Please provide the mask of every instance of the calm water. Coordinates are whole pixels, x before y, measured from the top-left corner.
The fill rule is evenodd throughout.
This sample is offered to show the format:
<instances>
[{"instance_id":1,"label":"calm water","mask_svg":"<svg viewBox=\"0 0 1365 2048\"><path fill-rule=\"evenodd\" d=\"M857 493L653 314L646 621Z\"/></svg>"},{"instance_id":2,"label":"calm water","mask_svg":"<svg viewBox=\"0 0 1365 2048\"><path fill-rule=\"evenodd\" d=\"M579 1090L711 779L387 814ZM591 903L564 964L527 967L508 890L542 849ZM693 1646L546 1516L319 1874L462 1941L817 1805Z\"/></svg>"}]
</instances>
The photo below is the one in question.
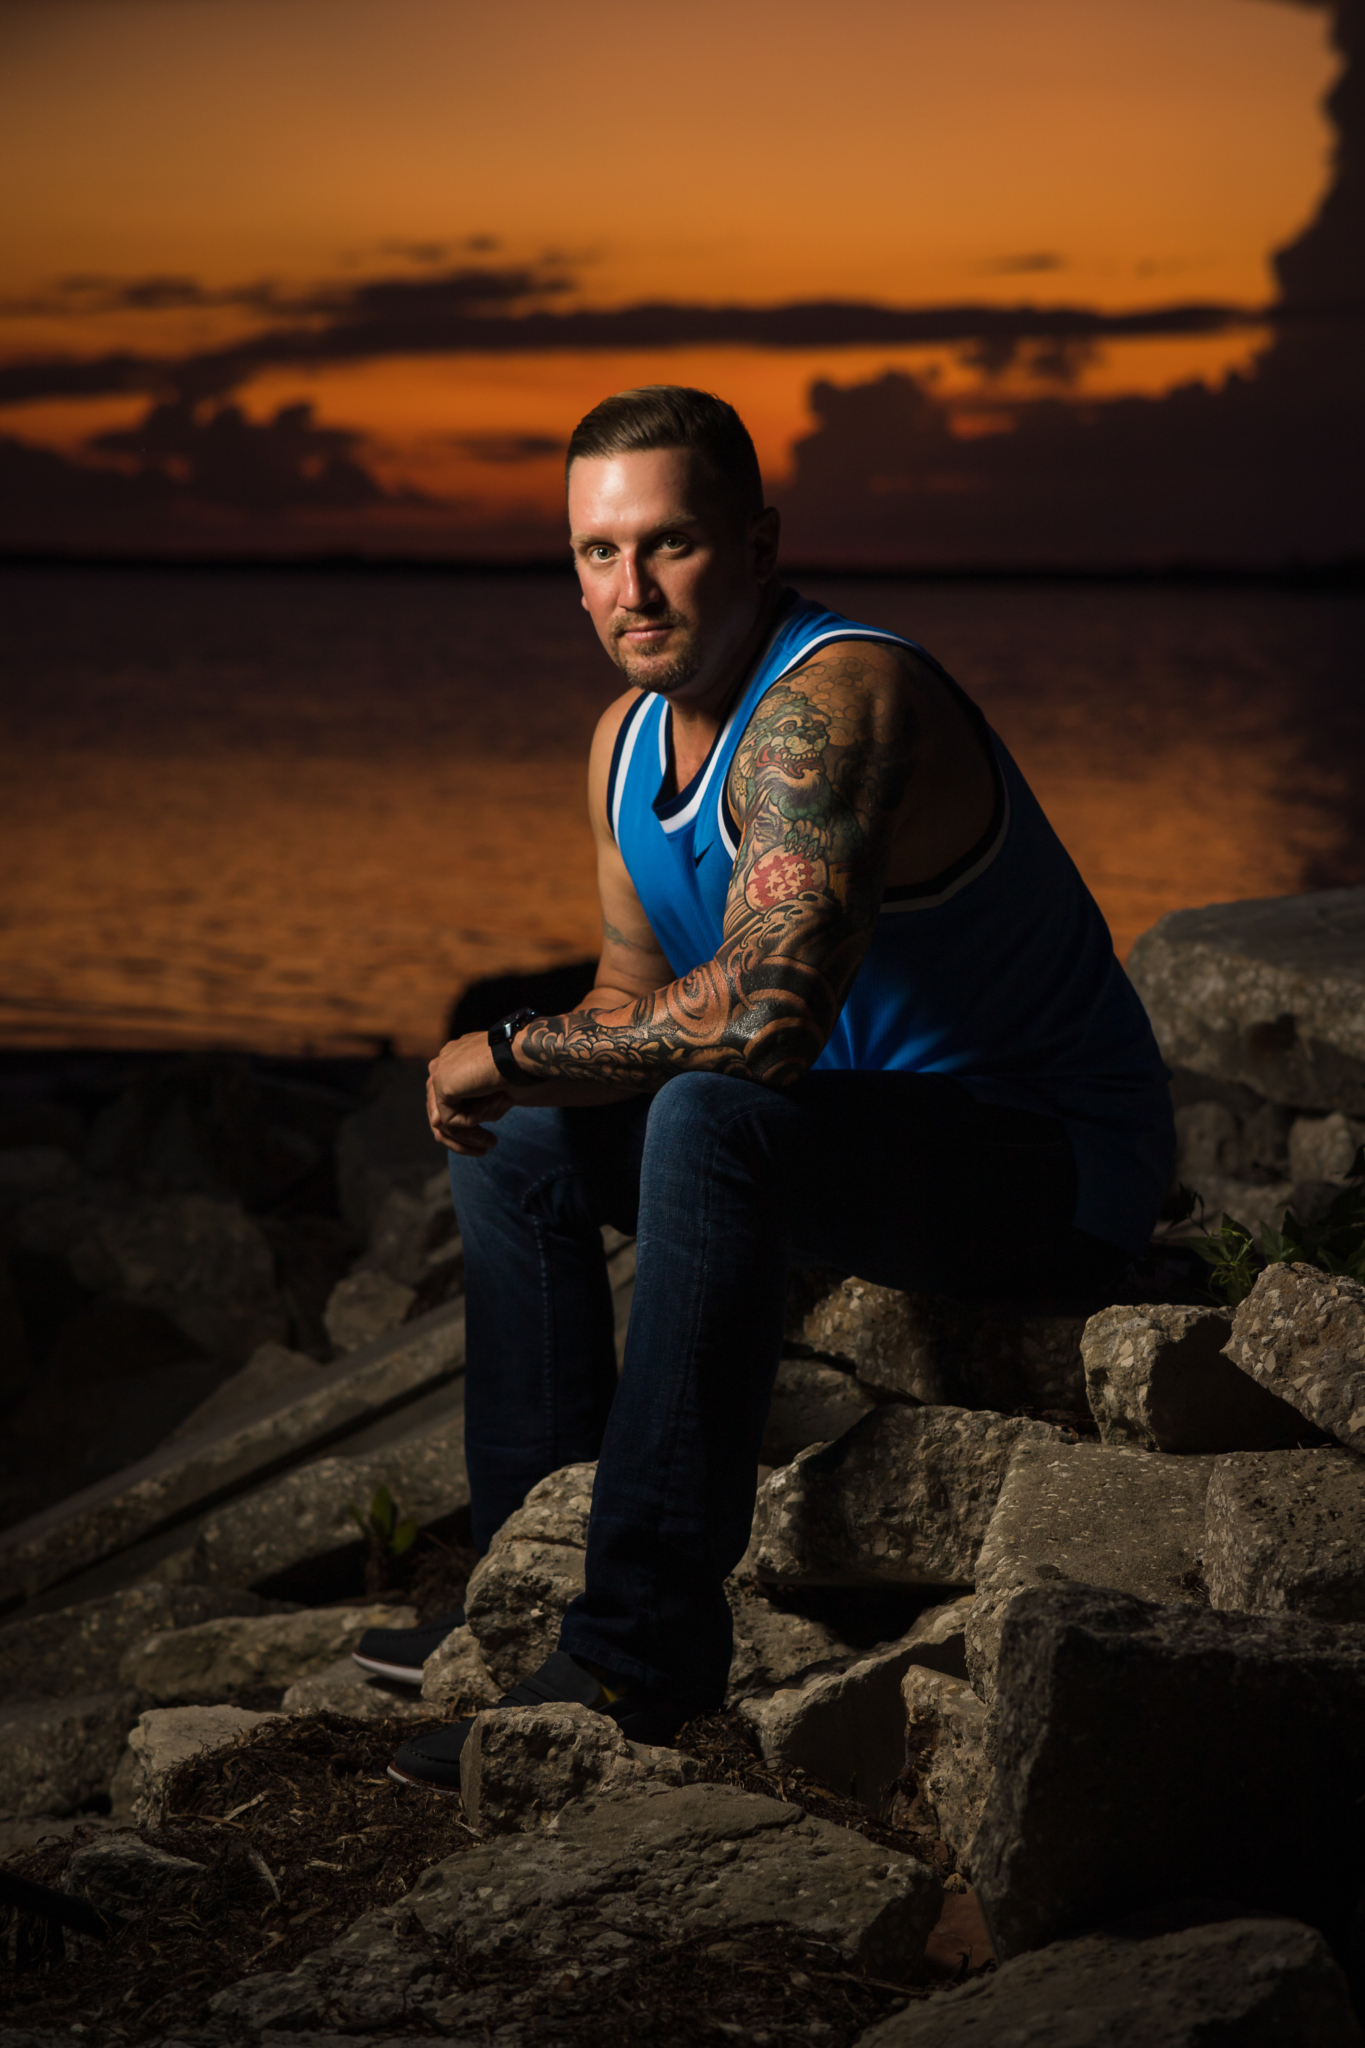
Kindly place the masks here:
<instances>
[{"instance_id":1,"label":"calm water","mask_svg":"<svg viewBox=\"0 0 1365 2048\"><path fill-rule=\"evenodd\" d=\"M598 930L582 790L587 740L615 684L566 578L186 575L0 571L0 1044L229 1045L279 1051L359 1049L386 1035L414 1053L435 1045L450 998L472 977L589 953ZM1365 880L1365 599L1281 592L802 581L806 593L922 640L976 697L1017 756L1106 911L1120 952L1167 908Z\"/></svg>"}]
</instances>

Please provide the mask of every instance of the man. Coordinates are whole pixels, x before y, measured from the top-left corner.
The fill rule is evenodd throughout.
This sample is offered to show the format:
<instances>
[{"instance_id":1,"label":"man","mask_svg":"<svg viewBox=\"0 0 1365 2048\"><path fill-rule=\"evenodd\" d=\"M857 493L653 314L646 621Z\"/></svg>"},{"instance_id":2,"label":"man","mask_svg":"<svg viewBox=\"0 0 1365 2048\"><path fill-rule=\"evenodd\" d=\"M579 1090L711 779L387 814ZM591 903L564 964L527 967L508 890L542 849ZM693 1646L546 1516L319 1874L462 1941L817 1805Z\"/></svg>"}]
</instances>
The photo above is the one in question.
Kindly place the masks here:
<instances>
[{"instance_id":1,"label":"man","mask_svg":"<svg viewBox=\"0 0 1365 2048\"><path fill-rule=\"evenodd\" d=\"M430 1067L432 1132L447 1147L467 1266L467 1439L475 1537L480 1549L538 1479L567 1463L598 1458L583 1593L567 1611L557 1652L504 1703L575 1699L613 1715L632 1738L661 1741L724 1698L732 1644L724 1583L749 1538L761 1436L780 1352L787 1262L793 1255L901 1288L1103 1302L1154 1224L1174 1145L1164 1071L1144 1013L1114 957L1103 919L1012 760L972 703L921 648L797 598L777 577L778 513L764 507L753 445L733 409L701 392L660 386L607 398L576 429L568 450L568 513L583 605L627 685L598 725L588 775L605 936L596 986L572 1015L515 1017L446 1045ZM637 1283L619 1385L600 1229L606 1221L637 1235ZM404 1744L392 1773L419 1784L455 1785L467 1720ZM413 1672L450 1617L430 1637L394 1631L361 1647L369 1667Z\"/></svg>"}]
</instances>

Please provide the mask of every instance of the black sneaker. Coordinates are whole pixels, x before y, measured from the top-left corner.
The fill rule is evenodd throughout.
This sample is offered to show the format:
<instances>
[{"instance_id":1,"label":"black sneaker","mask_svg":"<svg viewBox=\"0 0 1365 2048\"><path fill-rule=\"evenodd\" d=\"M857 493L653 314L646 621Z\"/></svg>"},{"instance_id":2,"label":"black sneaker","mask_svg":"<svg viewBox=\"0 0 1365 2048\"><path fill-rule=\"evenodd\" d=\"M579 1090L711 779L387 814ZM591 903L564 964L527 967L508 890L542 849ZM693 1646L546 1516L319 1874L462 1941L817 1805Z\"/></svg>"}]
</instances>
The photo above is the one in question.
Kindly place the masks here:
<instances>
[{"instance_id":1,"label":"black sneaker","mask_svg":"<svg viewBox=\"0 0 1365 2048\"><path fill-rule=\"evenodd\" d=\"M689 1716L690 1710L641 1688L615 1689L603 1683L584 1663L564 1651L555 1651L537 1671L496 1702L497 1709L553 1703L577 1703L602 1712L617 1722L628 1739L651 1744L670 1743ZM471 1716L414 1737L402 1745L388 1768L388 1776L401 1784L413 1784L457 1794L460 1787L460 1756L474 1722Z\"/></svg>"},{"instance_id":2,"label":"black sneaker","mask_svg":"<svg viewBox=\"0 0 1365 2048\"><path fill-rule=\"evenodd\" d=\"M465 1611L463 1606L424 1625L405 1629L370 1628L364 1632L352 1658L362 1670L387 1679L420 1687L423 1682L423 1663L453 1631L465 1623Z\"/></svg>"}]
</instances>

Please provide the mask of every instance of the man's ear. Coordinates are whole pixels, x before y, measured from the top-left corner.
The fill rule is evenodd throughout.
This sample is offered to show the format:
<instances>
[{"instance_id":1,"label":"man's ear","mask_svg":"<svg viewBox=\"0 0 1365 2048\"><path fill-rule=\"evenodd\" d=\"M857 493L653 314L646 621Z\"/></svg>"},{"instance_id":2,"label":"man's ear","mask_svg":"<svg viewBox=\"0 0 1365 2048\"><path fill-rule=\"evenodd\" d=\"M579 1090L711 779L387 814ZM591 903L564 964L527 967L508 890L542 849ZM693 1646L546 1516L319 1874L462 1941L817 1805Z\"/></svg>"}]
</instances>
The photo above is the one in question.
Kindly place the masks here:
<instances>
[{"instance_id":1,"label":"man's ear","mask_svg":"<svg viewBox=\"0 0 1365 2048\"><path fill-rule=\"evenodd\" d=\"M776 574L782 516L776 507L767 507L751 522L750 541L754 574L759 583L767 583Z\"/></svg>"},{"instance_id":2,"label":"man's ear","mask_svg":"<svg viewBox=\"0 0 1365 2048\"><path fill-rule=\"evenodd\" d=\"M580 596L580 603L583 609L589 609L586 595L581 593Z\"/></svg>"}]
</instances>

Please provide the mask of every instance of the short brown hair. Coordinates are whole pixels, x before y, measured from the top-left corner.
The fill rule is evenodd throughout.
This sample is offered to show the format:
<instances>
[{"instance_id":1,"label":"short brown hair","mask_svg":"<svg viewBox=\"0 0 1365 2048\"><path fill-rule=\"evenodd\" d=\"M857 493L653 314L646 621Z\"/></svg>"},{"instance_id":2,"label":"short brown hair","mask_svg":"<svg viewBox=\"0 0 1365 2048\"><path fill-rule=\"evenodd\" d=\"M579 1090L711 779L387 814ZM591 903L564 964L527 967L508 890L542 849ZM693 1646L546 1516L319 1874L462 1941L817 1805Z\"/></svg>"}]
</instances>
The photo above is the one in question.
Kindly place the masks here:
<instances>
[{"instance_id":1,"label":"short brown hair","mask_svg":"<svg viewBox=\"0 0 1365 2048\"><path fill-rule=\"evenodd\" d=\"M601 458L624 453L677 447L692 450L701 458L713 482L739 519L746 520L765 509L762 479L754 444L737 411L719 396L689 387L658 385L620 391L603 400L579 422L568 442L565 475L579 457Z\"/></svg>"}]
</instances>

